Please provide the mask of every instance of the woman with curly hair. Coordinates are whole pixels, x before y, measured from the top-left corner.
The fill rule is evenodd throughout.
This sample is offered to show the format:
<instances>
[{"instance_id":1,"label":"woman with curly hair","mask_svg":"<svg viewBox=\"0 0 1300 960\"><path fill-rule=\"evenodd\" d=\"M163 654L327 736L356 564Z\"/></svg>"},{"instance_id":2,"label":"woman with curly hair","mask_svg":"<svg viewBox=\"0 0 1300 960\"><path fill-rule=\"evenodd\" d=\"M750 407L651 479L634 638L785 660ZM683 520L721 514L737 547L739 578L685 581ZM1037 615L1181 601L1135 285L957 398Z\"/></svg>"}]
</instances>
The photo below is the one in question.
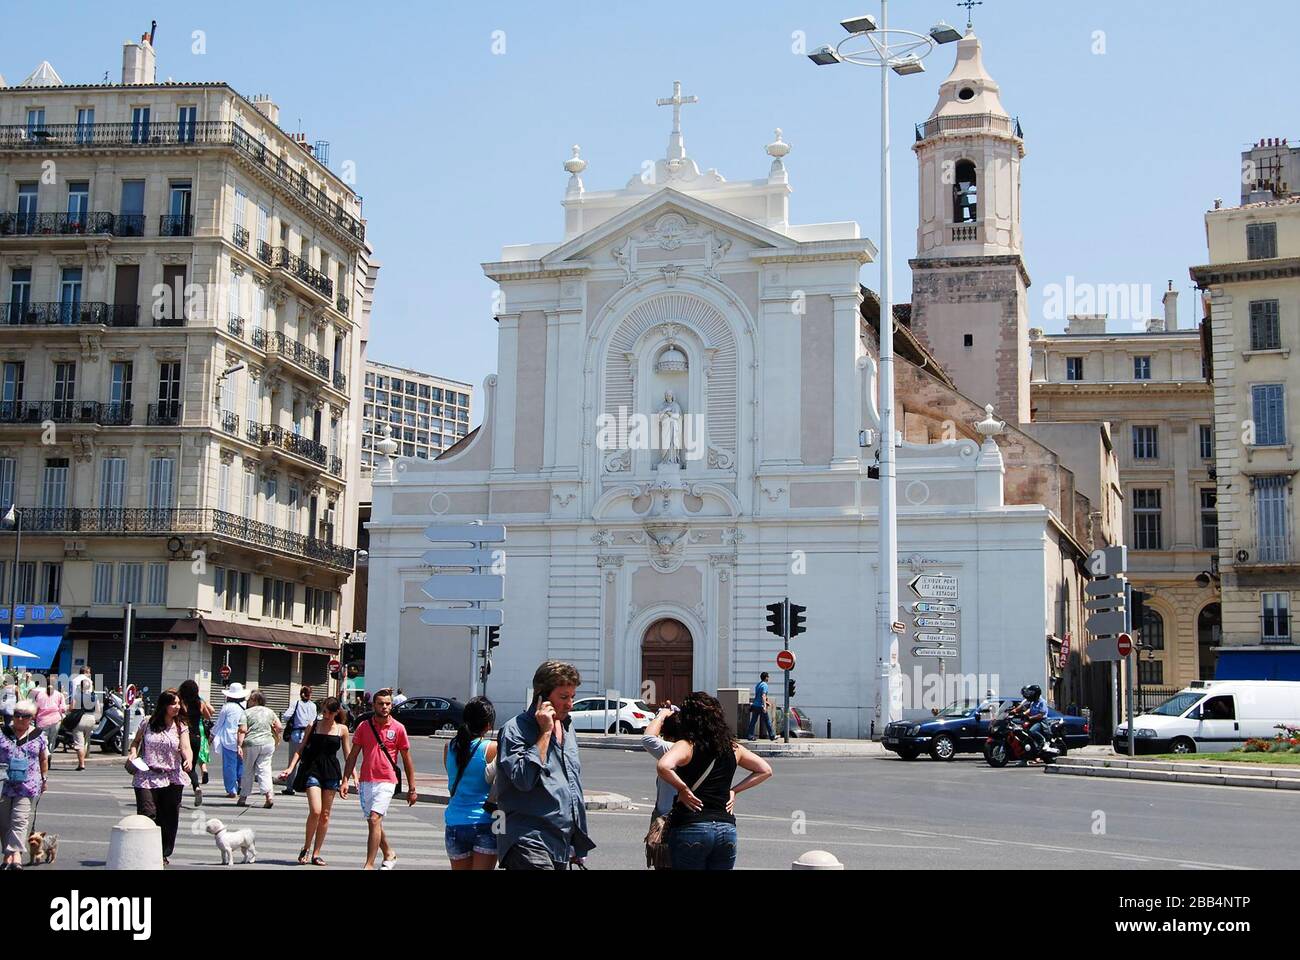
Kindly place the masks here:
<instances>
[{"instance_id":1,"label":"woman with curly hair","mask_svg":"<svg viewBox=\"0 0 1300 960\"><path fill-rule=\"evenodd\" d=\"M717 699L699 690L687 696L678 715L679 739L657 763L658 775L677 792L670 817L669 846L673 870L731 870L735 864L737 848L736 820L731 810L735 795L758 785L773 775L770 765L738 743ZM732 781L738 766L750 774L733 786Z\"/></svg>"}]
</instances>

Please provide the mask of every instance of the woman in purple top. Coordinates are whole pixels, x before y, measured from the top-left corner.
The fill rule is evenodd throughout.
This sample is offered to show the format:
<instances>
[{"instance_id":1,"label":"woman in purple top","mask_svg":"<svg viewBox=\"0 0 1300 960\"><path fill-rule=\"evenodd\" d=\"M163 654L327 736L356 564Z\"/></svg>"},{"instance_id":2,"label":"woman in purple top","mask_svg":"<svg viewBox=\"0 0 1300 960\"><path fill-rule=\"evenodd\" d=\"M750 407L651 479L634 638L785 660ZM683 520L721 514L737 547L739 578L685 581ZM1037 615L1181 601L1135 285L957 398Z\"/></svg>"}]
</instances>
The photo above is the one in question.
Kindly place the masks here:
<instances>
[{"instance_id":1,"label":"woman in purple top","mask_svg":"<svg viewBox=\"0 0 1300 960\"><path fill-rule=\"evenodd\" d=\"M126 767L134 776L133 782L138 813L155 821L161 829L164 864L168 863L175 844L184 785L193 762L190 740L185 726L179 719L181 704L176 691L169 689L160 694L155 710L148 723L140 726L129 752ZM141 771L136 763L137 757L147 768Z\"/></svg>"},{"instance_id":2,"label":"woman in purple top","mask_svg":"<svg viewBox=\"0 0 1300 960\"><path fill-rule=\"evenodd\" d=\"M28 831L35 800L45 792L49 756L46 738L34 724L36 706L30 699L15 702L12 725L5 725L0 732L0 763L6 767L6 777L0 790L0 834L4 848L3 870L22 870L22 856L26 849Z\"/></svg>"}]
</instances>

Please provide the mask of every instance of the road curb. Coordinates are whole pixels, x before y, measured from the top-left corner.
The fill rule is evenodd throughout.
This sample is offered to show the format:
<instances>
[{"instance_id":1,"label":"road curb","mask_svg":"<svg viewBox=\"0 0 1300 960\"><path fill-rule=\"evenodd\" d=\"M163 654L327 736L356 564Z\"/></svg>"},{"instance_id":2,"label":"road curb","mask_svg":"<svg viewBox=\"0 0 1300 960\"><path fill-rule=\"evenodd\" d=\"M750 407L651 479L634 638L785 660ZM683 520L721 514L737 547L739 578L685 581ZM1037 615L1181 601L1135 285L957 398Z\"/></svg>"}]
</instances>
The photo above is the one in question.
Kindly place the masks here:
<instances>
[{"instance_id":1,"label":"road curb","mask_svg":"<svg viewBox=\"0 0 1300 960\"><path fill-rule=\"evenodd\" d=\"M584 792L584 806L587 811L621 810L633 809L634 805L629 797L609 792ZM449 802L449 790L444 787L421 788L417 794L417 802L445 805Z\"/></svg>"},{"instance_id":2,"label":"road curb","mask_svg":"<svg viewBox=\"0 0 1300 960\"><path fill-rule=\"evenodd\" d=\"M1236 765L1186 763L1162 761L1146 761L1116 758L1081 758L1067 757L1047 766L1045 772L1058 775L1092 776L1162 782L1228 786L1261 789L1277 789L1300 790L1300 770L1274 767L1248 768L1249 772Z\"/></svg>"},{"instance_id":3,"label":"road curb","mask_svg":"<svg viewBox=\"0 0 1300 960\"><path fill-rule=\"evenodd\" d=\"M826 741L803 738L789 743L739 740L749 751L759 756L786 758L849 758L853 757L870 758L895 756L878 743L867 740ZM596 749L631 751L642 751L641 736L628 736L593 734L587 735L579 734L579 742L583 750Z\"/></svg>"}]
</instances>

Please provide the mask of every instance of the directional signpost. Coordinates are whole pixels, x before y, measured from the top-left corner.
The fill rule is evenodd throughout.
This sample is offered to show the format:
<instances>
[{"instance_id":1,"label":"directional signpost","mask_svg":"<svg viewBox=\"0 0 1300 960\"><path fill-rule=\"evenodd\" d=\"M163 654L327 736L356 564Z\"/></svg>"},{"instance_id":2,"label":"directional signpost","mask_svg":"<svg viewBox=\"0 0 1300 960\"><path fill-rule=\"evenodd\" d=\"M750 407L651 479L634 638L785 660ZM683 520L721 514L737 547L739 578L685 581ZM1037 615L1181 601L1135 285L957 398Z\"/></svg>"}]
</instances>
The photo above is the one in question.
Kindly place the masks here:
<instances>
[{"instance_id":1,"label":"directional signpost","mask_svg":"<svg viewBox=\"0 0 1300 960\"><path fill-rule=\"evenodd\" d=\"M1085 608L1093 613L1086 620L1086 627L1096 638L1088 648L1092 660L1127 660L1127 725L1129 756L1135 755L1133 692L1135 665L1132 658L1130 585L1125 575L1127 568L1127 547L1120 545L1095 551L1089 556L1088 569L1096 578L1085 586Z\"/></svg>"},{"instance_id":2,"label":"directional signpost","mask_svg":"<svg viewBox=\"0 0 1300 960\"><path fill-rule=\"evenodd\" d=\"M487 651L478 651L479 628L502 626L504 613L499 607L482 608L484 602L499 603L504 599L504 576L492 572L503 552L488 545L506 543L506 527L501 524L469 523L435 523L426 527L425 536L431 543L455 545L427 550L422 557L423 563L436 568L470 568L471 573L436 573L420 587L423 593L433 601L470 603L468 607L438 607L424 610L420 618L422 623L433 626L469 626L471 641L471 696L478 696L480 679L486 687L486 671L478 668L475 662L481 658L486 662Z\"/></svg>"},{"instance_id":3,"label":"directional signpost","mask_svg":"<svg viewBox=\"0 0 1300 960\"><path fill-rule=\"evenodd\" d=\"M958 578L941 574L935 575L921 575L912 580L909 585L918 598L924 600L945 600L956 601L958 597Z\"/></svg>"}]
</instances>

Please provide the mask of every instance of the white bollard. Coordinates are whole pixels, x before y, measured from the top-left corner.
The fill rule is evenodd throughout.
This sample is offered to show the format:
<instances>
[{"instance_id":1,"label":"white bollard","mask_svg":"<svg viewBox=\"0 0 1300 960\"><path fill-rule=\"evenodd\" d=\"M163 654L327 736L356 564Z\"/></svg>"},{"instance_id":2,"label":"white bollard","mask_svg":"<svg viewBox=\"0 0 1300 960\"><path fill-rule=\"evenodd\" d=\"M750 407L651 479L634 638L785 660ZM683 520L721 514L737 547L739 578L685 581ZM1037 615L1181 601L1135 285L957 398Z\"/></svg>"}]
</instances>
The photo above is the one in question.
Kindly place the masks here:
<instances>
[{"instance_id":1,"label":"white bollard","mask_svg":"<svg viewBox=\"0 0 1300 960\"><path fill-rule=\"evenodd\" d=\"M813 850L804 853L792 863L792 870L843 870L844 866L833 854L820 850Z\"/></svg>"},{"instance_id":2,"label":"white bollard","mask_svg":"<svg viewBox=\"0 0 1300 960\"><path fill-rule=\"evenodd\" d=\"M144 816L136 814L125 817L112 827L106 866L108 870L163 870L161 830L153 821Z\"/></svg>"}]
</instances>

